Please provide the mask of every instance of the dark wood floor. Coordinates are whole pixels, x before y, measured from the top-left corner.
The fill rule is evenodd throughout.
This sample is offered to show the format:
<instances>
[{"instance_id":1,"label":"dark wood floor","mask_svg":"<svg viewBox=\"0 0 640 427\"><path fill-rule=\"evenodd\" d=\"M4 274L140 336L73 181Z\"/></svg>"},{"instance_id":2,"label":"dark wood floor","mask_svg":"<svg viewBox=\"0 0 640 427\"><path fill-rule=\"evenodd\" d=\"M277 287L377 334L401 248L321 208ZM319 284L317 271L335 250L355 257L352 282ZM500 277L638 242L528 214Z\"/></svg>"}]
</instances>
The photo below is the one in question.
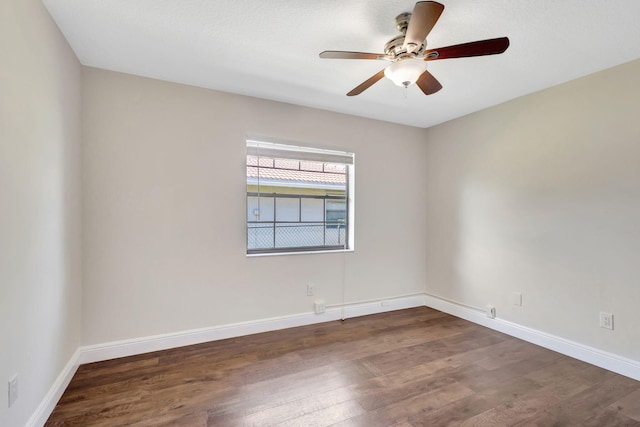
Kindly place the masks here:
<instances>
[{"instance_id":1,"label":"dark wood floor","mask_svg":"<svg viewBox=\"0 0 640 427\"><path fill-rule=\"evenodd\" d=\"M434 426L457 425L503 426L640 426L640 382L610 372L428 308L416 308L202 344L81 366L48 421L47 426L354 426Z\"/></svg>"}]
</instances>

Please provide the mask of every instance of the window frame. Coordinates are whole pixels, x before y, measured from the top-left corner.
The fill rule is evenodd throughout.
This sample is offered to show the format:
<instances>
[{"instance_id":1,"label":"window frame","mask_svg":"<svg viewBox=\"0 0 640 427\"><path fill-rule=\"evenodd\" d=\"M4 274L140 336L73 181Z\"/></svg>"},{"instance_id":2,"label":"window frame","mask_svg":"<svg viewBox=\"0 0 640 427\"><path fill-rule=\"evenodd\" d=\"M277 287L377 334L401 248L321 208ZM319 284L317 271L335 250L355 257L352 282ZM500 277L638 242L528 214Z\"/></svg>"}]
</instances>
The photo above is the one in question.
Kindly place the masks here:
<instances>
[{"instance_id":1,"label":"window frame","mask_svg":"<svg viewBox=\"0 0 640 427\"><path fill-rule=\"evenodd\" d=\"M273 255L301 253L319 253L353 251L354 247L354 174L355 154L350 152L324 149L307 146L302 146L297 143L276 143L263 140L247 139L245 162L245 175L246 179L245 192L246 209L245 214L245 247L247 256ZM324 163L323 168L328 164L337 164L345 166L344 196L332 194L330 190L326 190L325 194L306 194L302 191L297 193L260 192L260 179L258 171L257 185L258 191L249 191L250 181L248 172L249 164L249 155L258 157L256 168L261 169L260 158L283 159L278 155L285 155L284 159L289 159L300 162L315 162ZM295 246L277 246L277 226L279 224L314 224L322 227L322 237L325 244L319 245ZM344 232L344 243L326 245L328 224L327 219L327 204L329 200L343 201L345 205ZM260 224L260 222L273 227L273 246L260 248L250 248L250 224ZM273 218L268 221L250 221L249 209L253 206L250 202L250 197L257 198L272 198ZM277 198L297 198L299 213L297 221L279 221L277 217ZM302 202L304 198L323 199L322 213L323 221L302 221ZM301 188L294 185L290 186L279 184L276 188L280 186L284 188ZM338 226L337 238L339 242L343 235ZM265 187L274 187L266 183Z\"/></svg>"}]
</instances>

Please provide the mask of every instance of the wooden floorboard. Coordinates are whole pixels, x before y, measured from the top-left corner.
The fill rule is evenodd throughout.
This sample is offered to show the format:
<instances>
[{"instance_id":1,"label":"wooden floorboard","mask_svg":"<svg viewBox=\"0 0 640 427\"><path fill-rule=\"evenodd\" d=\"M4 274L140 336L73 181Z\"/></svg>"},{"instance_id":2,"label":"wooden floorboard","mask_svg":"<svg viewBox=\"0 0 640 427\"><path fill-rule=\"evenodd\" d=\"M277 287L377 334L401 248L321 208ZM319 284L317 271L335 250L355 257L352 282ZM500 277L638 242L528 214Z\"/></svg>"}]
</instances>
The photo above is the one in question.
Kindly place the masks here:
<instances>
[{"instance_id":1,"label":"wooden floorboard","mask_svg":"<svg viewBox=\"0 0 640 427\"><path fill-rule=\"evenodd\" d=\"M389 426L402 427L437 426L640 426L640 382L610 372L426 307L422 307L235 338L84 365L79 368L45 426L195 426Z\"/></svg>"}]
</instances>

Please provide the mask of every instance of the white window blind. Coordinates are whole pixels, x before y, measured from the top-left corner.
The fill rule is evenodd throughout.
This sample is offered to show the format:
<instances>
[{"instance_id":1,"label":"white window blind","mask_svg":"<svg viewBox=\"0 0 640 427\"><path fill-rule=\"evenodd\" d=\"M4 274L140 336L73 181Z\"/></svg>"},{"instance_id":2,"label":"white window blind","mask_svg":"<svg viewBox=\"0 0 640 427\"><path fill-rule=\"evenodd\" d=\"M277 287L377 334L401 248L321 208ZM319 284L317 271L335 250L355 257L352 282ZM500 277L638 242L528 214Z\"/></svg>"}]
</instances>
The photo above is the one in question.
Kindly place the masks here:
<instances>
[{"instance_id":1,"label":"white window blind","mask_svg":"<svg viewBox=\"0 0 640 427\"><path fill-rule=\"evenodd\" d=\"M249 140L247 142L247 155L285 159L291 159L330 163L336 163L349 165L353 165L354 161L354 154L342 151L305 147L278 143Z\"/></svg>"}]
</instances>

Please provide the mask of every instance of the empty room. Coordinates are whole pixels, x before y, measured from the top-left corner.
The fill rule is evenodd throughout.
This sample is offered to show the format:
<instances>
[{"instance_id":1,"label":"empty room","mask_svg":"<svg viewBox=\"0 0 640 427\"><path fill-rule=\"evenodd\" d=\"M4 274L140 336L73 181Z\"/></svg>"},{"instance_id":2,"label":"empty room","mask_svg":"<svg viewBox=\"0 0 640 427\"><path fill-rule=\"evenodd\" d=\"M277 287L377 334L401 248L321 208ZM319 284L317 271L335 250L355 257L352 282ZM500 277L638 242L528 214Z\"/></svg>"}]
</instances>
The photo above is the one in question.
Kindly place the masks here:
<instances>
[{"instance_id":1,"label":"empty room","mask_svg":"<svg viewBox=\"0 0 640 427\"><path fill-rule=\"evenodd\" d=\"M0 13L0 427L45 426L625 426L640 425L640 49L640 2L582 0L519 2L496 0L383 1L1 0Z\"/></svg>"}]
</instances>

